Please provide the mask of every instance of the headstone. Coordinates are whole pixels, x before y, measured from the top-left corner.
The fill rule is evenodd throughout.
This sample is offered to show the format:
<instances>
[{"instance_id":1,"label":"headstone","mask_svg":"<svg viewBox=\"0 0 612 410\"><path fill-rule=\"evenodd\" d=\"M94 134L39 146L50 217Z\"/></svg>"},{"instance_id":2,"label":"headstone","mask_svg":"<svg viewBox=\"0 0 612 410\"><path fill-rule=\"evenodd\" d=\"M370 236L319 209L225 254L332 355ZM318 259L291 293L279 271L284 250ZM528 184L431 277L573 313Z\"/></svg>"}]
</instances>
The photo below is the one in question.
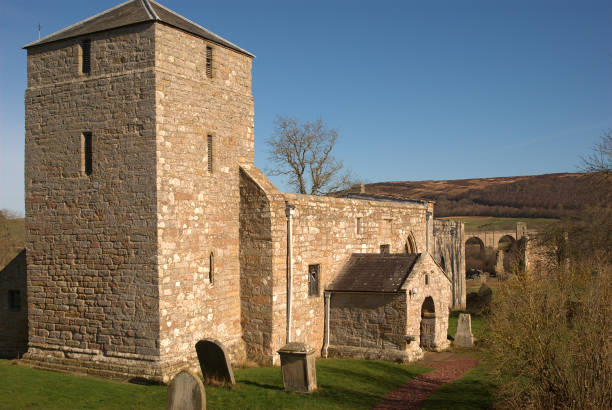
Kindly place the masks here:
<instances>
[{"instance_id":1,"label":"headstone","mask_svg":"<svg viewBox=\"0 0 612 410\"><path fill-rule=\"evenodd\" d=\"M173 378L168 388L167 395L167 410L202 410L206 409L206 398L204 386L199 378L192 374L186 371L182 371Z\"/></svg>"},{"instance_id":2,"label":"headstone","mask_svg":"<svg viewBox=\"0 0 612 410\"><path fill-rule=\"evenodd\" d=\"M317 389L315 360L314 355L315 350L303 343L288 343L278 351L281 359L282 376L284 388L288 390L292 390L300 392L309 393Z\"/></svg>"},{"instance_id":3,"label":"headstone","mask_svg":"<svg viewBox=\"0 0 612 410\"><path fill-rule=\"evenodd\" d=\"M454 344L461 347L473 347L473 336L471 330L471 315L463 313L459 315L456 335L455 336Z\"/></svg>"},{"instance_id":4,"label":"headstone","mask_svg":"<svg viewBox=\"0 0 612 410\"><path fill-rule=\"evenodd\" d=\"M231 364L229 357L223 346L219 341L212 339L202 339L196 343L195 347L203 377L205 381L212 381L216 383L224 383L235 384L235 381Z\"/></svg>"}]
</instances>

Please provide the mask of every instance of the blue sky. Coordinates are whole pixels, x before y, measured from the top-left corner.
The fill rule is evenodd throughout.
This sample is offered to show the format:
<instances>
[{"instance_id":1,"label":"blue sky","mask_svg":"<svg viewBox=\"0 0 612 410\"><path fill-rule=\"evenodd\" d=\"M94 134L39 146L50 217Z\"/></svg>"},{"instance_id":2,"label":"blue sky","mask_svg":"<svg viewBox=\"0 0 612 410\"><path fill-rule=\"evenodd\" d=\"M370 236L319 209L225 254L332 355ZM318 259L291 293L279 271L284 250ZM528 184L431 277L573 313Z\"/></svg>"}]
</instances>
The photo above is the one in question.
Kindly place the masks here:
<instances>
[{"instance_id":1,"label":"blue sky","mask_svg":"<svg viewBox=\"0 0 612 410\"><path fill-rule=\"evenodd\" d=\"M330 1L234 1L214 2L175 0L161 3L255 54L253 81L255 112L256 164L263 169L267 168L265 139L271 134L276 115L292 116L302 120L321 118L331 127L338 129L341 137L334 154L366 181L449 179L520 175L577 171L580 155L587 154L602 133L612 127L612 1L603 1L490 1ZM1 1L0 6L0 207L23 212L24 92L26 85L26 53L20 46L37 39L36 25L40 22L43 36L116 5L119 1ZM283 190L287 189L282 180L272 179Z\"/></svg>"}]
</instances>

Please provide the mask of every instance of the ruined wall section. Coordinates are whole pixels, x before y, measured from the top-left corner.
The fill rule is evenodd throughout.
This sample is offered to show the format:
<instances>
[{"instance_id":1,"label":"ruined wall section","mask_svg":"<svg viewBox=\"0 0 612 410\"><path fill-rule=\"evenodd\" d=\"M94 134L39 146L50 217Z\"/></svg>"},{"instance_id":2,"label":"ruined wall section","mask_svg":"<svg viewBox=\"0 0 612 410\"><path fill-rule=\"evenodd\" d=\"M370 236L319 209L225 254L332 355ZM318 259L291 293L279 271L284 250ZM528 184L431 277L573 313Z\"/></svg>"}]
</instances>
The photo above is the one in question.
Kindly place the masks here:
<instances>
[{"instance_id":1,"label":"ruined wall section","mask_svg":"<svg viewBox=\"0 0 612 410\"><path fill-rule=\"evenodd\" d=\"M323 336L324 309L323 292L326 287L337 275L352 253L380 253L380 245L389 244L391 253L404 253L408 235L414 236L419 250L426 250L427 212L431 212L432 204L417 202L396 202L322 197L292 194L283 194L283 200L296 207L293 219L293 256L292 341L304 342L312 346L319 352L322 346ZM272 338L273 349L277 351L285 342L286 306L281 302L286 301L286 240L281 242L274 263L274 295L278 303L274 304L274 332ZM319 295L308 295L308 265L320 264L320 276ZM356 223L362 224L359 233ZM278 230L283 230L280 221ZM278 207L285 206L279 201Z\"/></svg>"},{"instance_id":2,"label":"ruined wall section","mask_svg":"<svg viewBox=\"0 0 612 410\"><path fill-rule=\"evenodd\" d=\"M433 231L434 243L432 255L435 260L452 279L453 294L451 306L454 309L465 309L466 305L465 258L465 245L464 222L445 219L434 219L434 226Z\"/></svg>"},{"instance_id":3,"label":"ruined wall section","mask_svg":"<svg viewBox=\"0 0 612 410\"><path fill-rule=\"evenodd\" d=\"M32 361L45 361L129 375L157 377L157 368L159 324L158 315L156 198L154 58L154 30L152 24L142 24L85 36L91 41L91 74L81 74L79 38L64 40L28 49L28 87L25 94L26 116L25 181L26 203L26 240L28 273L29 357ZM93 144L92 175L82 173L82 132L91 132Z\"/></svg>"},{"instance_id":4,"label":"ruined wall section","mask_svg":"<svg viewBox=\"0 0 612 410\"><path fill-rule=\"evenodd\" d=\"M158 22L156 29L157 176L160 297L161 350L165 379L185 366L198 367L194 346L200 338L218 338L228 349L234 362L244 359L240 312L239 213L240 199L239 162L253 162L253 100L251 92L251 58ZM206 70L206 46L213 47L212 78L208 78ZM212 171L209 171L208 135L212 136ZM212 282L210 278L211 258L213 267Z\"/></svg>"},{"instance_id":5,"label":"ruined wall section","mask_svg":"<svg viewBox=\"0 0 612 410\"><path fill-rule=\"evenodd\" d=\"M432 297L435 307L435 342L437 350L446 349L449 345L447 338L449 311L452 299L452 287L450 279L430 255L426 253L422 253L413 268L412 272L402 287L406 291L408 304L407 313L407 334L414 337L413 338L418 345L420 338L420 331L421 313L424 300L428 297Z\"/></svg>"}]
</instances>

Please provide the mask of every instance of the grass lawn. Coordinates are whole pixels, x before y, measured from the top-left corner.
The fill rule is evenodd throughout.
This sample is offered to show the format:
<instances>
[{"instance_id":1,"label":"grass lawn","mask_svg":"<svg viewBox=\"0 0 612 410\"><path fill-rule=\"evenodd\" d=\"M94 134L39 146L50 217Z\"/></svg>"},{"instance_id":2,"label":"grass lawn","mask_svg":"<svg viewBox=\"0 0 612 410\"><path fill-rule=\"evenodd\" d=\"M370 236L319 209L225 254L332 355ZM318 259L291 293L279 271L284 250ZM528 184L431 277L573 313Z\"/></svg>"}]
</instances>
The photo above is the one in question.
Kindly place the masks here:
<instances>
[{"instance_id":1,"label":"grass lawn","mask_svg":"<svg viewBox=\"0 0 612 410\"><path fill-rule=\"evenodd\" d=\"M3 381L0 385L0 408L5 409L141 409L165 409L166 386L141 386L67 374L33 369L24 366L12 365L10 361L0 359L0 377Z\"/></svg>"},{"instance_id":2,"label":"grass lawn","mask_svg":"<svg viewBox=\"0 0 612 410\"><path fill-rule=\"evenodd\" d=\"M378 402L390 391L429 369L422 367L377 361L328 359L317 361L317 379L320 390L309 395L287 392L282 389L282 379L280 367L237 369L235 373L237 385L231 389L206 385L207 409L254 408L269 409L292 408L338 408L370 408ZM14 365L5 360L0 360L0 376L4 382L0 386L0 409L43 408L48 409L165 409L166 386L143 386L109 381L54 372L42 371Z\"/></svg>"},{"instance_id":3,"label":"grass lawn","mask_svg":"<svg viewBox=\"0 0 612 410\"><path fill-rule=\"evenodd\" d=\"M487 409L492 407L493 403L493 392L495 387L487 373L487 365L480 364L467 372L464 376L457 380L443 386L424 401L423 409ZM452 406L448 405L452 402Z\"/></svg>"}]
</instances>

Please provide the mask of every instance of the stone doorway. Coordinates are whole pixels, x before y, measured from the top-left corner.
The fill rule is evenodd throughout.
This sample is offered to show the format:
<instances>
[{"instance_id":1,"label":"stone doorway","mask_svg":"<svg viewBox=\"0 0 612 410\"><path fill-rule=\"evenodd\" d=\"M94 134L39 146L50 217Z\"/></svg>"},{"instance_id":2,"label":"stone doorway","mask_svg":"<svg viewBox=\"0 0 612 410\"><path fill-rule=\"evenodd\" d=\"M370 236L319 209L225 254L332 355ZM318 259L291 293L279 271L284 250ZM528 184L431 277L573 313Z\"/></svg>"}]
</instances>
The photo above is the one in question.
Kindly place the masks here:
<instances>
[{"instance_id":1,"label":"stone doorway","mask_svg":"<svg viewBox=\"0 0 612 410\"><path fill-rule=\"evenodd\" d=\"M420 336L420 347L425 350L433 350L435 347L435 306L432 296L427 296L422 304L421 313Z\"/></svg>"}]
</instances>

